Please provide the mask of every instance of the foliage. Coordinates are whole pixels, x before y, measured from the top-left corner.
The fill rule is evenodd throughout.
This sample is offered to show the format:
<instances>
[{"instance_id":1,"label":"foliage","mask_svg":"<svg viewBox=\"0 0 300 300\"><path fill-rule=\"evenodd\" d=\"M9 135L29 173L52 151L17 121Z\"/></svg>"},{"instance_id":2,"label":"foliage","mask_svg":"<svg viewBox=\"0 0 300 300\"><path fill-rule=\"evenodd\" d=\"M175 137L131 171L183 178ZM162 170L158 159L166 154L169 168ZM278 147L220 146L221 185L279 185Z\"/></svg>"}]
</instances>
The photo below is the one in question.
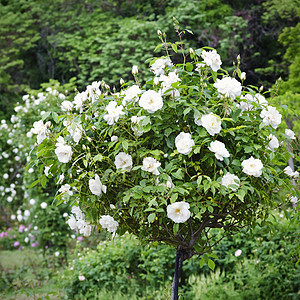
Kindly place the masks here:
<instances>
[{"instance_id":1,"label":"foliage","mask_svg":"<svg viewBox=\"0 0 300 300\"><path fill-rule=\"evenodd\" d=\"M297 246L297 239L299 235L299 227L296 222L292 223L280 215L276 214L270 218L270 224L256 229L251 233L244 231L234 236L223 239L221 243L214 248L219 258L214 260L216 264L216 272L210 272L207 266L201 269L199 262L194 258L184 262L182 284L180 293L187 299L297 299L300 271L299 267L295 266L299 253L295 253ZM155 291L161 293L161 289L165 287L165 283L171 278L174 261L174 248L163 245L142 245L127 234L111 241L101 242L96 251L87 250L76 254L75 261L71 262L67 270L57 278L65 288L69 299L89 299L90 295L100 295L106 291L113 291L122 294L125 299L128 295L142 299L157 299L158 295ZM235 256L235 251L242 250L240 256ZM84 281L79 279L80 275L85 277ZM267 228L272 225L272 232Z\"/></svg>"},{"instance_id":2,"label":"foliage","mask_svg":"<svg viewBox=\"0 0 300 300\"><path fill-rule=\"evenodd\" d=\"M228 76L226 71L210 71L211 64L198 64L199 59L205 57L205 51L200 49L186 53L180 43L165 43L163 34L161 47L171 48L177 53L182 51L184 61L189 54L192 61L174 66L170 62L157 70L156 64L165 60L152 60L152 71L161 77L147 81L145 86L138 87L137 71L132 71L137 85L124 85L120 93L111 92L105 82L94 82L83 92L77 95L72 103L68 101L67 108L62 105L62 115L55 117L53 126L45 131L43 121L36 133L38 142L36 163L41 171L50 166L49 172L66 178L64 189L57 197L57 204L68 201L73 208L77 219L70 217L69 226L80 229L86 236L90 234L90 225L99 223L111 232L115 232L119 223L118 234L128 231L143 240L163 241L168 244L182 247L187 258L209 252L221 237L208 234L211 228L223 228L223 235L232 235L241 227L254 226L266 220L269 207L276 205L274 189L285 186L292 191L290 180L282 173L290 155L280 148L275 152L268 143L269 136L281 122L281 115L260 95L255 87L244 89L238 81ZM177 221L166 210L181 203L188 206L184 220ZM253 174L244 169L251 154L257 159L250 164L251 169L259 161L260 167ZM219 128L212 133L203 119L213 115L216 120L211 124L219 123ZM227 173L238 175L233 187L224 185L225 169ZM211 148L214 143L222 144L226 153L219 156ZM223 91L217 85L228 80L228 92ZM202 259L213 269L215 265L206 255ZM183 142L183 150L178 145L178 140L183 136L189 140ZM105 227L101 222L101 218L108 218L112 223ZM242 76L238 66L232 76ZM49 110L44 116L45 121L53 115ZM45 186L47 179L44 174L40 184ZM272 110L274 115L265 118L264 114Z\"/></svg>"},{"instance_id":3,"label":"foliage","mask_svg":"<svg viewBox=\"0 0 300 300\"><path fill-rule=\"evenodd\" d=\"M11 232L17 232L17 237L7 245L3 245L4 249L13 247L14 242L19 242L19 246L41 247L51 253L59 251L61 256L66 251L67 241L70 236L70 232L65 222L67 206L65 205L59 207L51 206L54 195L54 183L48 185L47 189L38 185L33 187L31 183L38 179L38 174L33 166L26 168L30 155L32 155L31 150L34 143L31 132L32 124L39 119L42 114L51 107L54 114L57 106L57 100L56 96L63 98L72 95L75 86L72 82L61 87L58 82L53 80L49 83L43 84L42 90L31 90L28 94L23 96L23 103L18 103L15 108L15 113L11 118L10 123L2 119L0 138L2 151L0 156L2 167L0 174L0 188L1 192L0 196L1 218L1 231L6 232L8 227L12 227ZM40 207L43 202L47 206L44 210ZM8 237L4 240L8 241ZM0 242L4 242L3 238Z\"/></svg>"}]
</instances>

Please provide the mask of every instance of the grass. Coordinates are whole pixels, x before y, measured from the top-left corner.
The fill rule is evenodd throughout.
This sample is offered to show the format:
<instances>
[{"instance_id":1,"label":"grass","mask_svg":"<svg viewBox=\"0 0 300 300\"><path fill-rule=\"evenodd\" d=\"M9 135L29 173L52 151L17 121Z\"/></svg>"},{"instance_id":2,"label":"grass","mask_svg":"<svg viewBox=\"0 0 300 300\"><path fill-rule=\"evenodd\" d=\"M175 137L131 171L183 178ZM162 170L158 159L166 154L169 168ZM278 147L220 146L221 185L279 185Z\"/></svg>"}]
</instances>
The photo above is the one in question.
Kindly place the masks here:
<instances>
[{"instance_id":1,"label":"grass","mask_svg":"<svg viewBox=\"0 0 300 300\"><path fill-rule=\"evenodd\" d=\"M0 260L0 300L21 300L25 299L29 300L44 299L63 299L62 293L58 291L52 278L52 272L54 271L45 266L42 255L35 251L30 249L25 249L21 251L16 250L12 251L1 251Z\"/></svg>"}]
</instances>

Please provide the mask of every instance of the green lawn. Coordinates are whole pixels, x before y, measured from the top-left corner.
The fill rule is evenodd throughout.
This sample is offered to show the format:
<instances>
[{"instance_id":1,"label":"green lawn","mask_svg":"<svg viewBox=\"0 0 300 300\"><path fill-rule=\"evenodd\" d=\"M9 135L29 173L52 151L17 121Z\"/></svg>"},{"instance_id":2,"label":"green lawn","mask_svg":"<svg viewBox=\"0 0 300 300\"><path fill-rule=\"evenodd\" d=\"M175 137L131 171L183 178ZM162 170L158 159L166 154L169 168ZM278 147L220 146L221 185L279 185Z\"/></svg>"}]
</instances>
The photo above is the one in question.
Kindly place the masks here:
<instances>
[{"instance_id":1,"label":"green lawn","mask_svg":"<svg viewBox=\"0 0 300 300\"><path fill-rule=\"evenodd\" d=\"M14 300L31 299L63 299L62 291L58 290L56 287L52 276L55 271L48 267L43 262L42 255L35 251L30 249L25 249L21 251L16 250L12 251L1 251L0 254L0 299Z\"/></svg>"}]
</instances>

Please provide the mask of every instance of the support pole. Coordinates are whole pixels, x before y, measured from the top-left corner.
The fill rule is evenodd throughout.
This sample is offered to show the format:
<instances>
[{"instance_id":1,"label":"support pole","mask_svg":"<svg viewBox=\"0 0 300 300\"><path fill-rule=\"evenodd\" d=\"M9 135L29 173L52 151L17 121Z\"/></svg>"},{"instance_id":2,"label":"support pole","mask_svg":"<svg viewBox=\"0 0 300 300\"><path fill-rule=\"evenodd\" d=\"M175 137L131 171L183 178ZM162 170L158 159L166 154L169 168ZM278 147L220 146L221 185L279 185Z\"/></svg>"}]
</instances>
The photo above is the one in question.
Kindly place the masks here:
<instances>
[{"instance_id":1,"label":"support pole","mask_svg":"<svg viewBox=\"0 0 300 300\"><path fill-rule=\"evenodd\" d=\"M178 289L180 276L182 264L182 255L181 251L178 246L176 253L175 267L173 281L171 292L171 300L178 300Z\"/></svg>"}]
</instances>

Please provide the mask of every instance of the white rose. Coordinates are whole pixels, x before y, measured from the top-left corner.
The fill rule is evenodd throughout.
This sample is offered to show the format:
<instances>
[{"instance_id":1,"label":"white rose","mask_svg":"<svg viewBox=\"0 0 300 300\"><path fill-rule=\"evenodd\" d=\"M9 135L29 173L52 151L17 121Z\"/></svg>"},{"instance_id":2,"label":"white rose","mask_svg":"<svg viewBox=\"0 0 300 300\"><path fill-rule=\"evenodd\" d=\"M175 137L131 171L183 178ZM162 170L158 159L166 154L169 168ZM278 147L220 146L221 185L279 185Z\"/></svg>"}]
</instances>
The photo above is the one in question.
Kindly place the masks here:
<instances>
[{"instance_id":1,"label":"white rose","mask_svg":"<svg viewBox=\"0 0 300 300\"><path fill-rule=\"evenodd\" d=\"M111 142L117 141L118 140L118 136L113 135L112 137L111 135Z\"/></svg>"},{"instance_id":2,"label":"white rose","mask_svg":"<svg viewBox=\"0 0 300 300\"><path fill-rule=\"evenodd\" d=\"M182 202L176 202L172 204L167 206L167 214L168 218L169 218L176 223L183 223L187 221L190 217L190 213L189 209L190 207L189 203L181 201Z\"/></svg>"},{"instance_id":3,"label":"white rose","mask_svg":"<svg viewBox=\"0 0 300 300\"><path fill-rule=\"evenodd\" d=\"M72 111L73 105L73 103L69 101L65 100L67 101L63 101L61 104L61 110L64 111Z\"/></svg>"},{"instance_id":4,"label":"white rose","mask_svg":"<svg viewBox=\"0 0 300 300\"><path fill-rule=\"evenodd\" d=\"M55 149L55 154L56 154L59 161L63 163L68 163L70 160L73 152L72 151L72 147L68 145L63 145L65 146L61 146Z\"/></svg>"},{"instance_id":5,"label":"white rose","mask_svg":"<svg viewBox=\"0 0 300 300\"><path fill-rule=\"evenodd\" d=\"M161 93L167 95L172 95L174 89L172 86L172 84L182 80L178 77L178 76L176 72L171 72L167 75L169 76L163 75L162 74L159 78L159 81L162 81L161 88Z\"/></svg>"},{"instance_id":6,"label":"white rose","mask_svg":"<svg viewBox=\"0 0 300 300\"><path fill-rule=\"evenodd\" d=\"M138 66L134 65L132 68L132 74L134 75L138 74Z\"/></svg>"},{"instance_id":7,"label":"white rose","mask_svg":"<svg viewBox=\"0 0 300 300\"><path fill-rule=\"evenodd\" d=\"M272 152L273 151L277 148L279 147L279 142L276 136L272 134L271 133L268 137L269 143L269 148Z\"/></svg>"},{"instance_id":8,"label":"white rose","mask_svg":"<svg viewBox=\"0 0 300 300\"><path fill-rule=\"evenodd\" d=\"M230 186L232 185L239 186L240 182L239 178L235 175L230 173L228 173L224 175L221 180L221 185L226 186L228 189L229 185L230 187L233 191L235 191L238 189L235 187Z\"/></svg>"},{"instance_id":9,"label":"white rose","mask_svg":"<svg viewBox=\"0 0 300 300\"><path fill-rule=\"evenodd\" d=\"M108 113L109 114L104 115L104 119L106 120L108 125L112 125L116 122L117 122L120 116L126 114L122 111L123 107L124 106L117 106L117 102L115 101L110 101L108 105L107 105L105 109Z\"/></svg>"},{"instance_id":10,"label":"white rose","mask_svg":"<svg viewBox=\"0 0 300 300\"><path fill-rule=\"evenodd\" d=\"M67 223L72 230L78 229L77 228L77 222L74 216L72 214L67 221Z\"/></svg>"},{"instance_id":11,"label":"white rose","mask_svg":"<svg viewBox=\"0 0 300 300\"><path fill-rule=\"evenodd\" d=\"M112 232L116 232L118 225L119 225L117 221L114 220L114 218L108 215L104 215L100 218L99 222L102 227L108 231L114 233Z\"/></svg>"},{"instance_id":12,"label":"white rose","mask_svg":"<svg viewBox=\"0 0 300 300\"><path fill-rule=\"evenodd\" d=\"M285 129L285 133L291 140L296 139L295 134L292 130L288 129Z\"/></svg>"},{"instance_id":13,"label":"white rose","mask_svg":"<svg viewBox=\"0 0 300 300\"><path fill-rule=\"evenodd\" d=\"M219 70L222 63L220 57L220 55L215 51L217 50L207 51L203 50L201 54L201 56L205 63L207 65L215 72L217 72Z\"/></svg>"},{"instance_id":14,"label":"white rose","mask_svg":"<svg viewBox=\"0 0 300 300\"><path fill-rule=\"evenodd\" d=\"M217 88L217 89L219 93L231 98L232 99L236 99L234 98L241 95L242 88L241 83L236 80L236 79L228 77L225 77L221 79L221 80L217 78L215 84L214 82L214 87Z\"/></svg>"},{"instance_id":15,"label":"white rose","mask_svg":"<svg viewBox=\"0 0 300 300\"><path fill-rule=\"evenodd\" d=\"M173 65L169 57L165 58L160 58L158 59L152 64L150 68L151 72L152 72L157 76L164 74L164 71L167 66L171 66Z\"/></svg>"},{"instance_id":16,"label":"white rose","mask_svg":"<svg viewBox=\"0 0 300 300\"><path fill-rule=\"evenodd\" d=\"M131 119L132 124L131 127L134 132L136 136L140 136L145 132L142 129L142 125L140 124L142 120L146 118L146 116L139 116L141 117L136 116L132 116Z\"/></svg>"},{"instance_id":17,"label":"white rose","mask_svg":"<svg viewBox=\"0 0 300 300\"><path fill-rule=\"evenodd\" d=\"M140 94L142 92L138 85L134 85L125 90L122 94L124 93L125 95L123 99L123 105L128 101L132 100L132 99L136 98L137 101L138 99L138 94Z\"/></svg>"},{"instance_id":18,"label":"white rose","mask_svg":"<svg viewBox=\"0 0 300 300\"><path fill-rule=\"evenodd\" d=\"M132 167L133 164L131 155L124 153L126 152L121 152L116 155L115 160L114 162L117 169L125 170L130 171Z\"/></svg>"},{"instance_id":19,"label":"white rose","mask_svg":"<svg viewBox=\"0 0 300 300\"><path fill-rule=\"evenodd\" d=\"M282 115L277 111L275 107L269 106L267 106L267 109L263 109L261 112L260 117L263 118L263 123L266 125L271 125L275 130L281 122L281 119Z\"/></svg>"},{"instance_id":20,"label":"white rose","mask_svg":"<svg viewBox=\"0 0 300 300\"><path fill-rule=\"evenodd\" d=\"M153 113L163 107L163 100L160 94L152 90L147 90L149 91L144 92L140 98L139 102L139 106L143 108L149 112L149 113Z\"/></svg>"},{"instance_id":21,"label":"white rose","mask_svg":"<svg viewBox=\"0 0 300 300\"><path fill-rule=\"evenodd\" d=\"M155 159L151 157L147 157L143 159L143 166L140 168L144 171L150 172L151 173L155 175L159 175L160 174L157 168L162 164Z\"/></svg>"},{"instance_id":22,"label":"white rose","mask_svg":"<svg viewBox=\"0 0 300 300\"><path fill-rule=\"evenodd\" d=\"M70 191L71 187L69 184L64 184L66 185L62 185L60 189L58 191L61 193L67 193L71 196L74 194L72 193L74 192Z\"/></svg>"},{"instance_id":23,"label":"white rose","mask_svg":"<svg viewBox=\"0 0 300 300\"><path fill-rule=\"evenodd\" d=\"M213 136L221 131L221 118L211 113L210 114L204 115L202 116L201 121L201 125L206 129L209 134Z\"/></svg>"},{"instance_id":24,"label":"white rose","mask_svg":"<svg viewBox=\"0 0 300 300\"><path fill-rule=\"evenodd\" d=\"M284 169L284 173L289 176L294 178L298 178L299 176L299 172L297 171L294 172L290 166L288 166Z\"/></svg>"},{"instance_id":25,"label":"white rose","mask_svg":"<svg viewBox=\"0 0 300 300\"><path fill-rule=\"evenodd\" d=\"M47 207L47 203L46 202L42 202L40 205L42 209L45 209Z\"/></svg>"},{"instance_id":26,"label":"white rose","mask_svg":"<svg viewBox=\"0 0 300 300\"><path fill-rule=\"evenodd\" d=\"M96 173L95 175L95 179L90 179L89 182L89 188L92 193L93 194L99 196L100 196L102 192L105 193L106 193L107 189L107 186L102 184L98 175Z\"/></svg>"},{"instance_id":27,"label":"white rose","mask_svg":"<svg viewBox=\"0 0 300 300\"><path fill-rule=\"evenodd\" d=\"M85 218L85 216L81 210L80 207L76 206L73 206L71 210L72 213L76 215L77 220L82 219L84 220Z\"/></svg>"},{"instance_id":28,"label":"white rose","mask_svg":"<svg viewBox=\"0 0 300 300\"><path fill-rule=\"evenodd\" d=\"M184 155L188 155L192 150L192 148L195 144L192 138L190 133L186 133L182 132L175 138L175 145L177 149L178 152L184 154Z\"/></svg>"},{"instance_id":29,"label":"white rose","mask_svg":"<svg viewBox=\"0 0 300 300\"><path fill-rule=\"evenodd\" d=\"M78 94L74 97L74 101L73 102L75 105L75 109L80 111L81 114L83 110L83 102L87 100L88 98L87 92L83 91L85 92L82 92Z\"/></svg>"},{"instance_id":30,"label":"white rose","mask_svg":"<svg viewBox=\"0 0 300 300\"><path fill-rule=\"evenodd\" d=\"M224 156L225 157L228 158L230 155L228 151L225 147L225 144L219 141L214 141L212 142L211 142L209 147L208 148L210 151L214 152L217 159L221 161L223 161Z\"/></svg>"},{"instance_id":31,"label":"white rose","mask_svg":"<svg viewBox=\"0 0 300 300\"><path fill-rule=\"evenodd\" d=\"M262 174L262 171L263 165L260 159L256 159L251 156L250 158L243 161L241 165L242 165L244 173L251 176L258 177Z\"/></svg>"}]
</instances>

